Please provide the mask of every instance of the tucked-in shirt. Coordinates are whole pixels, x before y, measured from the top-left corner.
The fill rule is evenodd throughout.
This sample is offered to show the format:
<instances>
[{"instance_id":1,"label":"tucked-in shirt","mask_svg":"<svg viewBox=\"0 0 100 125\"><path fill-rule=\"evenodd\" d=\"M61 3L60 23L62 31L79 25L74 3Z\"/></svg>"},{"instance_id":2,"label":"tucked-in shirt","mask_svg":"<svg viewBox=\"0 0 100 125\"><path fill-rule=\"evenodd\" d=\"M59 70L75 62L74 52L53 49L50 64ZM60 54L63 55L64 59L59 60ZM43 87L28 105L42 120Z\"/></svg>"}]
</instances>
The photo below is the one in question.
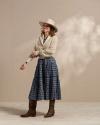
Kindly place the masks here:
<instances>
[{"instance_id":1,"label":"tucked-in shirt","mask_svg":"<svg viewBox=\"0 0 100 125\"><path fill-rule=\"evenodd\" d=\"M49 35L45 41L46 42L43 42L44 38L44 35L41 36L40 35L36 41L34 41L33 53L34 51L35 55L39 55L39 57L49 57L54 55L56 51L58 41L58 37L55 35L56 36L51 36Z\"/></svg>"}]
</instances>

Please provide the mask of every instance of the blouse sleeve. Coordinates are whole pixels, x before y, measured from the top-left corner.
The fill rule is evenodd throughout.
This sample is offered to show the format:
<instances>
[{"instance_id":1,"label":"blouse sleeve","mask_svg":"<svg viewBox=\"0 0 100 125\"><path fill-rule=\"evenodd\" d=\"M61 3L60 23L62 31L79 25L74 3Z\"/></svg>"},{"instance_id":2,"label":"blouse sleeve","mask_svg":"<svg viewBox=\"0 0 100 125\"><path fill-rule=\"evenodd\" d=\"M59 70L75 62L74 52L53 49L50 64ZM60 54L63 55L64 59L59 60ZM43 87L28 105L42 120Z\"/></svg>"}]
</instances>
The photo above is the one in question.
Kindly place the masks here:
<instances>
[{"instance_id":1,"label":"blouse sleeve","mask_svg":"<svg viewBox=\"0 0 100 125\"><path fill-rule=\"evenodd\" d=\"M33 48L32 53L35 53L33 54L38 55L39 51L38 49L37 51L37 47L35 46L37 46L37 42L39 38L35 39L37 40L34 40L33 44ZM29 56L30 58L30 55Z\"/></svg>"}]
</instances>

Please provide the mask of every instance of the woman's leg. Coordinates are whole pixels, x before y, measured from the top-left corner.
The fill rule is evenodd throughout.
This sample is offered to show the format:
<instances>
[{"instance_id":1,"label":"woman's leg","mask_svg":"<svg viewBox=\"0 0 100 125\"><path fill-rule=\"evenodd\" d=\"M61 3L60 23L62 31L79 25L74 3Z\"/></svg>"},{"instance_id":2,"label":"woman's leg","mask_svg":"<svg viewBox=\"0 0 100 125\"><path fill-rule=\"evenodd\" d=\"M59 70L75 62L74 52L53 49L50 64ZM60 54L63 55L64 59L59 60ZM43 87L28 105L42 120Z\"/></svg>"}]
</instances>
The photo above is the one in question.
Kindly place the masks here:
<instances>
[{"instance_id":1,"label":"woman's leg","mask_svg":"<svg viewBox=\"0 0 100 125\"><path fill-rule=\"evenodd\" d=\"M29 110L27 111L28 112L20 116L23 117L35 117L36 116L36 112L37 100L29 100Z\"/></svg>"},{"instance_id":2,"label":"woman's leg","mask_svg":"<svg viewBox=\"0 0 100 125\"><path fill-rule=\"evenodd\" d=\"M47 115L44 115L45 118L54 116L55 112L55 108L54 110L55 104L55 100L49 100L49 108L47 113L45 114Z\"/></svg>"}]
</instances>

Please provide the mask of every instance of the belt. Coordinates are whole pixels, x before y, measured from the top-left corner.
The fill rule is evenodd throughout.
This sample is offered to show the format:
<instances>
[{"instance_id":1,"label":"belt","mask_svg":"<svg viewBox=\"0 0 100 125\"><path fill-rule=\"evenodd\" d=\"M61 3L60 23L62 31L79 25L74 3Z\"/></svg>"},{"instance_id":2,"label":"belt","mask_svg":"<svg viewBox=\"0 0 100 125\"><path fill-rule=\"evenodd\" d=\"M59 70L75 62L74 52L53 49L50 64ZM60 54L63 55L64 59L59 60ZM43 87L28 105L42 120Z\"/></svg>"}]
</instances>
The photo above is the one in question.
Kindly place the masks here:
<instances>
[{"instance_id":1,"label":"belt","mask_svg":"<svg viewBox=\"0 0 100 125\"><path fill-rule=\"evenodd\" d=\"M51 58L53 56L47 57L39 56L39 59Z\"/></svg>"}]
</instances>

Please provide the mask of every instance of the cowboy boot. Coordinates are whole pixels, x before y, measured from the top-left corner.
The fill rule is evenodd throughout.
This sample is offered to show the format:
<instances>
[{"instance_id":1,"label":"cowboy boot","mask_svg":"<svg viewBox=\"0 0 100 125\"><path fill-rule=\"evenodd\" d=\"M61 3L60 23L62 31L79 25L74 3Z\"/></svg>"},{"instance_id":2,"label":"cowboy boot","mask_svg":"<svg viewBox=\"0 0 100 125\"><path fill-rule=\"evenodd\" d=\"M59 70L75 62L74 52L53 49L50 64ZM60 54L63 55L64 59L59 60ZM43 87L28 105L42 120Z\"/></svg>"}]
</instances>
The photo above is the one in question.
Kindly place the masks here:
<instances>
[{"instance_id":1,"label":"cowboy boot","mask_svg":"<svg viewBox=\"0 0 100 125\"><path fill-rule=\"evenodd\" d=\"M21 115L21 117L35 117L36 116L36 112L37 100L29 100L29 111L28 109L27 113Z\"/></svg>"},{"instance_id":2,"label":"cowboy boot","mask_svg":"<svg viewBox=\"0 0 100 125\"><path fill-rule=\"evenodd\" d=\"M45 118L54 116L55 112L54 107L55 104L55 100L49 100L49 107L48 111L44 116Z\"/></svg>"}]
</instances>

